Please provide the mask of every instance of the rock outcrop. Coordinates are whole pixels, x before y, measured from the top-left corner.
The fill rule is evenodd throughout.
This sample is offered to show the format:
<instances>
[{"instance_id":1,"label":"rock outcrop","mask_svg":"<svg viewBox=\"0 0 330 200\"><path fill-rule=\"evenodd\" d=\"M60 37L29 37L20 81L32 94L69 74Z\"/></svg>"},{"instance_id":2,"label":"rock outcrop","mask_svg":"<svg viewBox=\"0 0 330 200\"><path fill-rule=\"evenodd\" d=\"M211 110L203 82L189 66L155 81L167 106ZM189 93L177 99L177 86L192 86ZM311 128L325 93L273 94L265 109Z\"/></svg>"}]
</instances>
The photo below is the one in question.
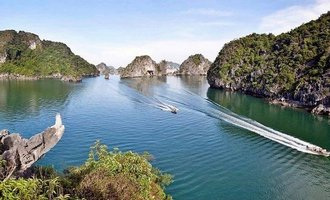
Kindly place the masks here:
<instances>
[{"instance_id":1,"label":"rock outcrop","mask_svg":"<svg viewBox=\"0 0 330 200\"><path fill-rule=\"evenodd\" d=\"M100 74L104 75L109 74L113 75L118 74L117 69L116 71L115 67L111 66L107 66L106 64L102 62L103 63L101 63L97 65L96 64L96 68L100 71Z\"/></svg>"},{"instance_id":2,"label":"rock outcrop","mask_svg":"<svg viewBox=\"0 0 330 200\"><path fill-rule=\"evenodd\" d=\"M145 55L143 56L138 56L125 68L121 71L121 78L138 77L153 76L157 76L161 75L161 71L159 67L155 61L150 58L152 57Z\"/></svg>"},{"instance_id":3,"label":"rock outcrop","mask_svg":"<svg viewBox=\"0 0 330 200\"><path fill-rule=\"evenodd\" d=\"M212 63L202 55L201 54L197 54L195 55L189 56L189 58L184 61L180 66L180 68L178 74L179 75L206 75L208 70L210 67Z\"/></svg>"},{"instance_id":4,"label":"rock outcrop","mask_svg":"<svg viewBox=\"0 0 330 200\"><path fill-rule=\"evenodd\" d=\"M60 115L57 115L55 124L44 131L40 133L35 135L29 139L22 138L19 134L16 133L12 134L7 130L0 131L0 151L2 159L6 161L3 169L0 165L0 174L5 177L0 177L0 179L5 179L9 178L12 174L17 175L21 174L30 167L34 163L40 159L43 155L56 145L61 138L64 132L64 126L61 119Z\"/></svg>"},{"instance_id":5,"label":"rock outcrop","mask_svg":"<svg viewBox=\"0 0 330 200\"><path fill-rule=\"evenodd\" d=\"M120 76L125 70L125 68L124 67L119 67L117 70L117 72Z\"/></svg>"},{"instance_id":6,"label":"rock outcrop","mask_svg":"<svg viewBox=\"0 0 330 200\"><path fill-rule=\"evenodd\" d=\"M178 71L180 67L180 65L176 63L169 61L163 60L158 64L161 71L161 74L164 75L175 75Z\"/></svg>"},{"instance_id":7,"label":"rock outcrop","mask_svg":"<svg viewBox=\"0 0 330 200\"><path fill-rule=\"evenodd\" d=\"M126 68L118 68L118 71L122 78L137 77L159 76L178 75L205 75L211 64L211 62L205 58L200 54L191 56L180 65L176 63L164 60L163 60L158 64L153 60L152 60L150 56L144 55L146 56L139 56L134 59Z\"/></svg>"},{"instance_id":8,"label":"rock outcrop","mask_svg":"<svg viewBox=\"0 0 330 200\"><path fill-rule=\"evenodd\" d=\"M238 91L268 99L273 103L290 106L302 107L316 114L327 114L330 107L330 11L316 20L302 25L292 31L275 36L271 34L253 34L230 42L224 45L208 72L207 77L210 87Z\"/></svg>"},{"instance_id":9,"label":"rock outcrop","mask_svg":"<svg viewBox=\"0 0 330 200\"><path fill-rule=\"evenodd\" d=\"M97 76L99 73L95 66L89 63L81 57L74 54L68 46L62 43L42 40L35 34L22 31L17 32L13 30L6 30L4 31L0 31L0 74L10 74L8 75L3 75L2 77L12 78L22 77L45 78L56 78L73 81L80 80L84 77Z\"/></svg>"},{"instance_id":10,"label":"rock outcrop","mask_svg":"<svg viewBox=\"0 0 330 200\"><path fill-rule=\"evenodd\" d=\"M322 115L326 115L330 116L330 107L327 107L322 104L319 104L319 105L313 108L311 112L314 114Z\"/></svg>"}]
</instances>

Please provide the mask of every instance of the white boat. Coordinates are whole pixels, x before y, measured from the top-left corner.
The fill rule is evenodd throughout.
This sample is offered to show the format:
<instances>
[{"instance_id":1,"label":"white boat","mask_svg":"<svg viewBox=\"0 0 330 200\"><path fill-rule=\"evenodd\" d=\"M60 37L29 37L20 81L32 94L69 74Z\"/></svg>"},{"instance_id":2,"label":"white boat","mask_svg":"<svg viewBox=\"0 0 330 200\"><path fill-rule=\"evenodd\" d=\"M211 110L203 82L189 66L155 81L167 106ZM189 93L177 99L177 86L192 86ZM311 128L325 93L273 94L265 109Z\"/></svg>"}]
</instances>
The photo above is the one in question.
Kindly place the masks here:
<instances>
[{"instance_id":1,"label":"white boat","mask_svg":"<svg viewBox=\"0 0 330 200\"><path fill-rule=\"evenodd\" d=\"M159 108L165 111L168 111L174 114L178 114L176 113L180 110L179 109L171 105L165 104L158 104Z\"/></svg>"},{"instance_id":2,"label":"white boat","mask_svg":"<svg viewBox=\"0 0 330 200\"><path fill-rule=\"evenodd\" d=\"M314 154L318 155L322 155L327 157L330 156L330 152L327 151L327 150L320 147L308 146L306 146L306 149L313 152Z\"/></svg>"}]
</instances>

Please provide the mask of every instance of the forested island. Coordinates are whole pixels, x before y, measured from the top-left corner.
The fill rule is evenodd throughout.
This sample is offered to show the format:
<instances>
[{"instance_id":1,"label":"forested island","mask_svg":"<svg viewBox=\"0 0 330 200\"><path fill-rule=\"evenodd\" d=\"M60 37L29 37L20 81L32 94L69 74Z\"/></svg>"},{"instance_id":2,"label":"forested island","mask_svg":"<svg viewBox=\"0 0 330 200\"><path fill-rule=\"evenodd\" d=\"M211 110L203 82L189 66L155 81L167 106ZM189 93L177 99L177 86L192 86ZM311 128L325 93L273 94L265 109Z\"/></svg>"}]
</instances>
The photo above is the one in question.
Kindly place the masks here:
<instances>
[{"instance_id":1,"label":"forested island","mask_svg":"<svg viewBox=\"0 0 330 200\"><path fill-rule=\"evenodd\" d=\"M267 98L270 102L287 106L299 107L304 108L317 114L321 114L330 115L330 16L330 12L324 14L318 19L302 25L288 32L276 36L272 34L252 34L247 36L230 42L224 45L208 72L207 77L209 83L211 87L236 91L241 91L245 93L264 98Z\"/></svg>"},{"instance_id":2,"label":"forested island","mask_svg":"<svg viewBox=\"0 0 330 200\"><path fill-rule=\"evenodd\" d=\"M21 31L17 32L14 30L6 30L4 31L0 31L0 78L21 79L57 78L62 80L75 82L80 81L84 77L93 76L97 76L99 73L95 66L89 63L79 56L74 54L68 46L63 43L44 40L41 40L38 35L32 33Z\"/></svg>"}]
</instances>

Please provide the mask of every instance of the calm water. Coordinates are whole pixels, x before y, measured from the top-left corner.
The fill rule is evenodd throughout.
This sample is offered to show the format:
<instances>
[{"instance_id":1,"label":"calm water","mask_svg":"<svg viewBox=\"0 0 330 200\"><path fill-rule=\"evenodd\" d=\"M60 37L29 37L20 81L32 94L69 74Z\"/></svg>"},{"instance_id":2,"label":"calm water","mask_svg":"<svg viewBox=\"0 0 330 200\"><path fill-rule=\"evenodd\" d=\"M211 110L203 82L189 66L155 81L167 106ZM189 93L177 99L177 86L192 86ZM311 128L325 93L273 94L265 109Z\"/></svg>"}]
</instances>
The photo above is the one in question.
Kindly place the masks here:
<instances>
[{"instance_id":1,"label":"calm water","mask_svg":"<svg viewBox=\"0 0 330 200\"><path fill-rule=\"evenodd\" d=\"M238 127L223 120L222 113L227 112L226 108L238 114L257 121L267 126L328 149L330 149L330 118L316 117L302 111L283 108L267 104L263 100L240 94L210 89L204 77L174 77L147 79L129 79L121 80L116 76L107 81L101 78L87 79L81 84L71 84L53 80L27 81L0 81L0 129L6 128L13 132L18 132L27 137L41 131L54 123L54 117L57 112L61 113L66 130L62 139L38 164L53 165L60 170L72 165L82 164L86 158L90 147L98 138L110 147L118 147L122 150L133 150L139 152L149 151L154 157L153 165L174 175L174 183L166 190L176 199L326 199L330 199L330 159L303 153L279 144L250 131ZM155 105L160 101L174 105L181 110L176 115L161 110Z\"/></svg>"}]
</instances>

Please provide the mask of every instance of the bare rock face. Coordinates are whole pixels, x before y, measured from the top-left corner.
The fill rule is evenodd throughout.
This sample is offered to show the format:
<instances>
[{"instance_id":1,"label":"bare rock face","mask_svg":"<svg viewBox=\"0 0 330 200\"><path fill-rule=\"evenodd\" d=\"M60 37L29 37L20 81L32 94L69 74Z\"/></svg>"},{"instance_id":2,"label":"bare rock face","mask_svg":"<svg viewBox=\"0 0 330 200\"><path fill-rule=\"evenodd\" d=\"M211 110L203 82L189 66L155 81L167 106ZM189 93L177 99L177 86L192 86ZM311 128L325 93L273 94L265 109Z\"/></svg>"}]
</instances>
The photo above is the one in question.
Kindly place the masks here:
<instances>
[{"instance_id":1,"label":"bare rock face","mask_svg":"<svg viewBox=\"0 0 330 200\"><path fill-rule=\"evenodd\" d=\"M321 115L329 115L330 117L330 107L327 107L322 104L319 104L319 105L312 109L311 113Z\"/></svg>"},{"instance_id":2,"label":"bare rock face","mask_svg":"<svg viewBox=\"0 0 330 200\"><path fill-rule=\"evenodd\" d=\"M208 70L210 67L212 63L202 55L201 54L197 54L191 56L183 62L180 66L179 75L206 75Z\"/></svg>"},{"instance_id":3,"label":"bare rock face","mask_svg":"<svg viewBox=\"0 0 330 200\"><path fill-rule=\"evenodd\" d=\"M35 48L41 47L41 45L42 41L40 40L39 36L35 34L22 31L19 31L18 34L22 39L23 42L32 50L37 49Z\"/></svg>"},{"instance_id":4,"label":"bare rock face","mask_svg":"<svg viewBox=\"0 0 330 200\"><path fill-rule=\"evenodd\" d=\"M117 69L116 71L115 67L111 66L107 66L106 64L102 62L103 63L101 63L97 65L96 64L96 68L100 71L100 74L105 75L109 74L113 75L118 74Z\"/></svg>"},{"instance_id":5,"label":"bare rock face","mask_svg":"<svg viewBox=\"0 0 330 200\"><path fill-rule=\"evenodd\" d=\"M161 74L164 75L173 75L177 73L179 69L180 65L176 63L169 61L163 60L158 64L159 66L160 71L161 69Z\"/></svg>"},{"instance_id":6,"label":"bare rock face","mask_svg":"<svg viewBox=\"0 0 330 200\"><path fill-rule=\"evenodd\" d=\"M126 68L121 71L121 78L137 77L152 76L157 76L161 75L161 70L160 70L158 65L157 64L154 60L152 60L150 56L145 55L143 56L139 56L134 59Z\"/></svg>"},{"instance_id":7,"label":"bare rock face","mask_svg":"<svg viewBox=\"0 0 330 200\"><path fill-rule=\"evenodd\" d=\"M1 54L0 55L0 64L5 63L6 62L7 54L5 53Z\"/></svg>"},{"instance_id":8,"label":"bare rock face","mask_svg":"<svg viewBox=\"0 0 330 200\"><path fill-rule=\"evenodd\" d=\"M5 177L0 177L0 179L5 179L9 178L12 174L17 175L21 174L30 167L34 163L39 160L42 156L55 146L61 138L64 132L64 126L61 119L59 113L56 117L56 121L54 125L48 128L42 132L33 136L29 139L22 138L19 133L10 134L8 130L4 130L0 131L0 153L2 153L2 159L6 161L5 167L0 169L0 174L5 175Z\"/></svg>"}]
</instances>

